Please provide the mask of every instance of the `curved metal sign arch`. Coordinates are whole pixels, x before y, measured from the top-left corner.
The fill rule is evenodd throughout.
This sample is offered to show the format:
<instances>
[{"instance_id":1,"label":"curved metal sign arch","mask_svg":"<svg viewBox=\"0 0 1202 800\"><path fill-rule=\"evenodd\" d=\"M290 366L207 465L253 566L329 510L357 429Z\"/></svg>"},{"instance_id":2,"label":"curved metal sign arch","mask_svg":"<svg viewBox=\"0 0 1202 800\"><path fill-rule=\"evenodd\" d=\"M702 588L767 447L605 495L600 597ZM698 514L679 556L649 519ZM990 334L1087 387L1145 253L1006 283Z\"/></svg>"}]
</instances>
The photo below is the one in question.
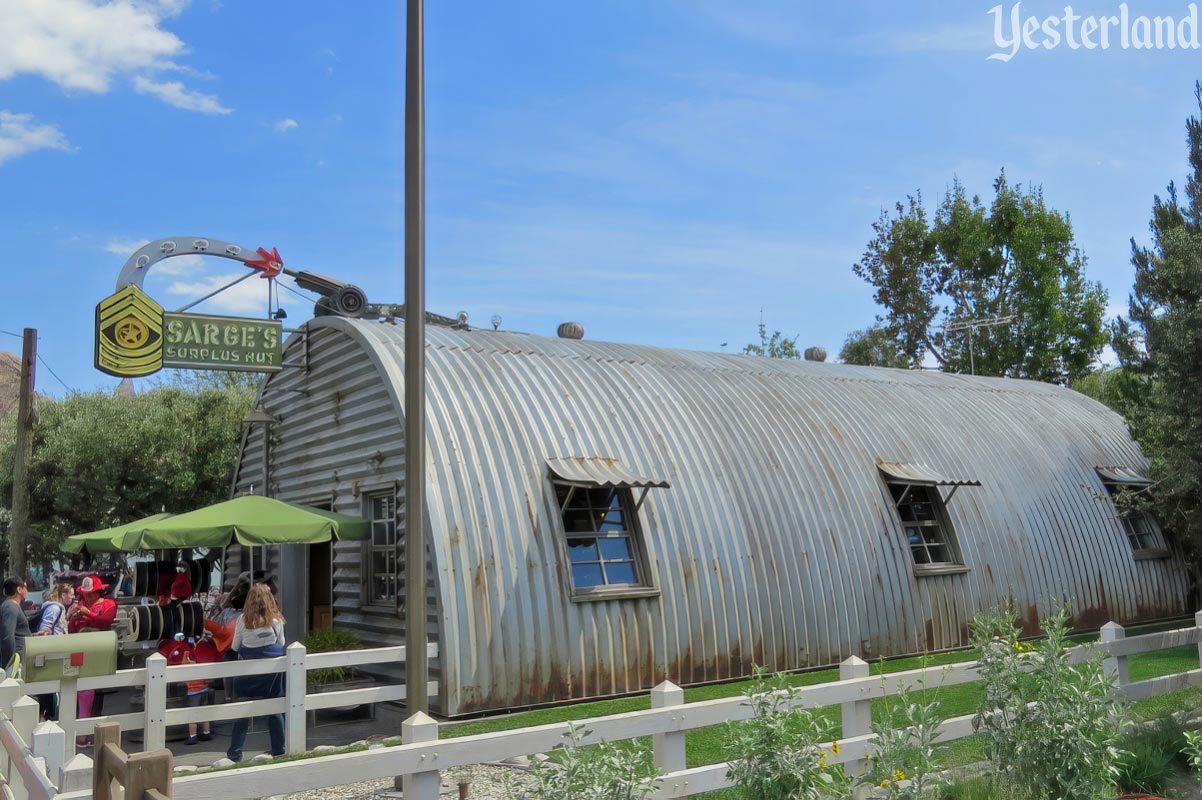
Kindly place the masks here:
<instances>
[{"instance_id":1,"label":"curved metal sign arch","mask_svg":"<svg viewBox=\"0 0 1202 800\"><path fill-rule=\"evenodd\" d=\"M123 378L147 376L163 368L204 369L275 372L282 368L281 325L280 321L172 312L167 312L141 289L151 266L166 259L186 255L209 255L235 260L271 279L279 275L284 268L277 250L253 249L205 237L177 237L153 241L138 249L124 264L118 278L116 292L96 305L95 367L108 374Z\"/></svg>"}]
</instances>

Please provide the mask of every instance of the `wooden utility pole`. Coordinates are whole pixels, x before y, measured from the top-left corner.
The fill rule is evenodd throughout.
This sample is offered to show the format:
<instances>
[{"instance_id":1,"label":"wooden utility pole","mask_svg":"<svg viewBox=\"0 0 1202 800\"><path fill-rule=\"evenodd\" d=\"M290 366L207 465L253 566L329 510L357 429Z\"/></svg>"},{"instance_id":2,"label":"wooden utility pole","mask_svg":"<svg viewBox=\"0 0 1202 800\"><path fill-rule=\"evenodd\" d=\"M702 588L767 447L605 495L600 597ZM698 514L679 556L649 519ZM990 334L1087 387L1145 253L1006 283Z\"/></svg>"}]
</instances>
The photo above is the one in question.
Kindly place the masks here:
<instances>
[{"instance_id":1,"label":"wooden utility pole","mask_svg":"<svg viewBox=\"0 0 1202 800\"><path fill-rule=\"evenodd\" d=\"M9 575L23 580L25 571L29 536L29 497L28 462L31 454L37 337L37 329L25 328L23 332L23 342L13 474L14 478L11 522L9 528Z\"/></svg>"},{"instance_id":2,"label":"wooden utility pole","mask_svg":"<svg viewBox=\"0 0 1202 800\"><path fill-rule=\"evenodd\" d=\"M405 335L405 412L406 422L405 533L403 553L405 568L406 714L428 713L428 683L425 532L425 241L425 173L423 0L408 0L406 26L404 187Z\"/></svg>"}]
</instances>

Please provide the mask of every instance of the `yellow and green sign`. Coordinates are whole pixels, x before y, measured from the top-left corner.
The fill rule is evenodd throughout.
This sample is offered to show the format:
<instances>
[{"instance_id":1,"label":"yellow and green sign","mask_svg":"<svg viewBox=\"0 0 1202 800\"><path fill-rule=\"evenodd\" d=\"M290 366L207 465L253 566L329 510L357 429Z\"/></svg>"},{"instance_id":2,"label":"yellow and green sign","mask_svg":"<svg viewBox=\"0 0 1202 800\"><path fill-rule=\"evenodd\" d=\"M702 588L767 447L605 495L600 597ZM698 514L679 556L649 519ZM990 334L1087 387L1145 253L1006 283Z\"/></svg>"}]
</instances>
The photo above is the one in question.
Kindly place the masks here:
<instances>
[{"instance_id":1,"label":"yellow and green sign","mask_svg":"<svg viewBox=\"0 0 1202 800\"><path fill-rule=\"evenodd\" d=\"M152 299L135 286L129 285L103 301L96 308L97 331L95 365L102 371L118 377L139 377L151 374L162 368L205 369L264 372L278 372L282 367L281 323L275 321L171 312L166 312Z\"/></svg>"}]
</instances>

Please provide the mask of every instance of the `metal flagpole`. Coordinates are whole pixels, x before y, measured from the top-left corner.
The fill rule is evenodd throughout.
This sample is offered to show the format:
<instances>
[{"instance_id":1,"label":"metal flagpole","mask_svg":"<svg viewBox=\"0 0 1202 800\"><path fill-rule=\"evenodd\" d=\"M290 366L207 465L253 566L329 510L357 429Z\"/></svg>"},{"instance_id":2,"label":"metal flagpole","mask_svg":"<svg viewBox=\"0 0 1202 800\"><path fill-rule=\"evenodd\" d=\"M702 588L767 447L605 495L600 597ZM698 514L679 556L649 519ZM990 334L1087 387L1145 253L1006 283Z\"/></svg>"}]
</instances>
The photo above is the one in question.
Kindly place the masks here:
<instances>
[{"instance_id":1,"label":"metal flagpole","mask_svg":"<svg viewBox=\"0 0 1202 800\"><path fill-rule=\"evenodd\" d=\"M404 558L406 582L405 613L406 649L406 713L428 712L428 678L426 618L426 563L424 542L425 434L425 298L424 293L425 189L424 81L423 0L407 0L405 86L405 157L404 162L405 196L405 389L406 449Z\"/></svg>"}]
</instances>

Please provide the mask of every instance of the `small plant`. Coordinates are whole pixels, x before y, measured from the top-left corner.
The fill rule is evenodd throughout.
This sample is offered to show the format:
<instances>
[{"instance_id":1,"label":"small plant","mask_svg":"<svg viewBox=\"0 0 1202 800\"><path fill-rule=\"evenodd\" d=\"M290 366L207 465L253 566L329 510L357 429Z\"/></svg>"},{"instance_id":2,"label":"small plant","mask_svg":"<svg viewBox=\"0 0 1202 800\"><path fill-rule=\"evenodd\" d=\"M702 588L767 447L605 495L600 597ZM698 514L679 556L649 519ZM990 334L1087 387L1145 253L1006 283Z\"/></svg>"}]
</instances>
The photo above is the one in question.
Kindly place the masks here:
<instances>
[{"instance_id":1,"label":"small plant","mask_svg":"<svg viewBox=\"0 0 1202 800\"><path fill-rule=\"evenodd\" d=\"M940 704L936 699L928 702L925 686L920 696L908 689L897 694L892 713L873 720L872 728L876 738L875 751L867 777L871 783L885 790L885 796L894 800L920 800L932 796L941 782L935 748L941 722L939 711Z\"/></svg>"},{"instance_id":2,"label":"small plant","mask_svg":"<svg viewBox=\"0 0 1202 800\"><path fill-rule=\"evenodd\" d=\"M302 641L307 654L362 649L362 640L357 632L342 627L311 631ZM317 687L346 680L350 670L344 667L332 667L309 670L307 675L308 683L312 686Z\"/></svg>"},{"instance_id":3,"label":"small plant","mask_svg":"<svg viewBox=\"0 0 1202 800\"><path fill-rule=\"evenodd\" d=\"M1007 785L999 783L994 777L986 776L967 778L947 783L940 787L938 795L939 800L1026 800L1023 796Z\"/></svg>"},{"instance_id":4,"label":"small plant","mask_svg":"<svg viewBox=\"0 0 1202 800\"><path fill-rule=\"evenodd\" d=\"M1202 731L1184 731L1183 734L1185 741L1183 751L1187 759L1188 763L1196 778L1202 781Z\"/></svg>"},{"instance_id":5,"label":"small plant","mask_svg":"<svg viewBox=\"0 0 1202 800\"><path fill-rule=\"evenodd\" d=\"M1124 753L1117 782L1120 789L1127 792L1162 793L1167 789L1170 778L1174 775L1178 764L1186 767L1187 761L1184 752L1186 741L1182 725L1169 714L1149 725L1127 733L1119 747Z\"/></svg>"},{"instance_id":6,"label":"small plant","mask_svg":"<svg viewBox=\"0 0 1202 800\"><path fill-rule=\"evenodd\" d=\"M505 796L518 800L562 800L569 798L584 800L644 800L658 788L659 776L650 747L641 742L601 743L584 747L583 743L592 733L573 723L565 737L566 741L548 761L534 762L529 777L518 786L511 778L506 778Z\"/></svg>"},{"instance_id":7,"label":"small plant","mask_svg":"<svg viewBox=\"0 0 1202 800\"><path fill-rule=\"evenodd\" d=\"M831 726L811 711L794 707L798 691L788 685L782 674L770 679L765 669L757 668L755 681L744 694L753 711L753 719L742 722L728 723L725 747L729 765L728 777L741 787L748 800L815 800L826 797L842 797L851 784L840 766L827 764L828 753L820 743L833 740Z\"/></svg>"},{"instance_id":8,"label":"small plant","mask_svg":"<svg viewBox=\"0 0 1202 800\"><path fill-rule=\"evenodd\" d=\"M1020 642L1016 615L1011 610L977 617L973 624L973 639L985 688L983 700L973 721L975 729L985 733L987 753L1000 780L1011 783L1034 800L1091 800L1111 794L1119 774L1121 712L1114 700L1114 681L1105 671L1100 657L1073 664L1069 660L1068 615L1063 609L1046 618L1043 625L1044 639L1034 646Z\"/></svg>"}]
</instances>

